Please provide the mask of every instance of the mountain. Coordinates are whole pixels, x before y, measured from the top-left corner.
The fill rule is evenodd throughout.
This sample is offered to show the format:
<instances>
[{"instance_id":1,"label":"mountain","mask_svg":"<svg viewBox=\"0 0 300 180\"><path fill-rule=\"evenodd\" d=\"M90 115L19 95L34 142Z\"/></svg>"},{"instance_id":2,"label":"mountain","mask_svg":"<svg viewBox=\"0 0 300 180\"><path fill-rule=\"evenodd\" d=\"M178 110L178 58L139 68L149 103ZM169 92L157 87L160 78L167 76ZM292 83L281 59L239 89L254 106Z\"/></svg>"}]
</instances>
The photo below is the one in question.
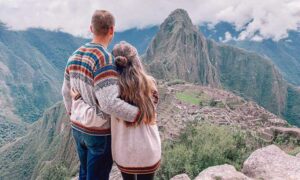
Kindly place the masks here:
<instances>
[{"instance_id":1,"label":"mountain","mask_svg":"<svg viewBox=\"0 0 300 180\"><path fill-rule=\"evenodd\" d=\"M300 92L295 88L286 82L271 60L255 53L207 39L203 35L191 22L190 18L185 10L177 9L171 13L167 19L161 25L159 31L152 41L147 50L143 59L147 65L148 70L158 79L172 80L181 79L190 82L196 82L202 85L209 85L215 87L221 86L229 90L248 98L252 99L273 113L284 116L290 123L300 125L300 111L295 107L299 107L300 102L290 100L300 96Z\"/></svg>"},{"instance_id":2,"label":"mountain","mask_svg":"<svg viewBox=\"0 0 300 180\"><path fill-rule=\"evenodd\" d=\"M65 111L65 106L61 103L57 103L52 107L45 111L44 115L36 122L31 126L29 131L25 136L10 144L6 145L0 149L1 158L0 169L0 179L43 179L52 173L52 177L58 177L67 174L64 170L67 168L68 172L76 174L77 170L78 161L74 146L75 145L71 135L69 119ZM51 178L56 179L58 178Z\"/></svg>"},{"instance_id":3,"label":"mountain","mask_svg":"<svg viewBox=\"0 0 300 180\"><path fill-rule=\"evenodd\" d=\"M205 38L192 23L186 12L182 10L176 10L164 21L155 37L148 48L144 59L145 63L149 65L148 67L153 74L155 74L156 78L169 80L172 79L182 79L194 83L198 82L204 85L210 85L217 88L220 84L220 80L217 73L217 69L209 59L207 42Z\"/></svg>"},{"instance_id":4,"label":"mountain","mask_svg":"<svg viewBox=\"0 0 300 180\"><path fill-rule=\"evenodd\" d=\"M63 78L63 73L64 67L69 56L77 47L87 40L84 39L76 38L66 33L49 31L38 29L29 29L25 31L12 31L7 29L2 23L0 26L0 82L1 84L0 89L2 93L0 95L1 105L0 116L4 116L6 120L15 121L34 122L41 116L44 110L54 103L61 99L60 90Z\"/></svg>"},{"instance_id":5,"label":"mountain","mask_svg":"<svg viewBox=\"0 0 300 180\"><path fill-rule=\"evenodd\" d=\"M68 58L73 51L87 40L75 37L69 34L61 32L50 31L39 29L30 29L23 31L14 31L7 29L5 25L0 23L0 111L0 148L9 142L13 142L17 138L25 135L30 125L29 124L34 122L40 118L45 110L61 99L61 88L64 69Z\"/></svg>"},{"instance_id":6,"label":"mountain","mask_svg":"<svg viewBox=\"0 0 300 180\"><path fill-rule=\"evenodd\" d=\"M288 37L282 39L278 41L275 41L271 39L266 39L259 41L247 40L237 40L242 30L235 30L235 26L225 22L221 22L212 27L206 24L202 25L200 28L207 38L213 39L216 41L222 42L251 51L255 52L261 55L271 59L273 63L277 66L286 80L291 83L297 86L300 86L300 50L300 31L288 31Z\"/></svg>"}]
</instances>

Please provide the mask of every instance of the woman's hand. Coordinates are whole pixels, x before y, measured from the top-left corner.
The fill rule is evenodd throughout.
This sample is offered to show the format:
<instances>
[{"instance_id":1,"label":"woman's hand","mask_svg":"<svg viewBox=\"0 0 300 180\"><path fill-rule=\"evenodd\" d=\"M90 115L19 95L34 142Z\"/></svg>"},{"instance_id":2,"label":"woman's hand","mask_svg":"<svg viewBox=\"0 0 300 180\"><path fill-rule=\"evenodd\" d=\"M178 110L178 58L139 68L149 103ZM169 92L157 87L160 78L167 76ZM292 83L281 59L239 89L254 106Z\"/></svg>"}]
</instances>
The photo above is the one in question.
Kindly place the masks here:
<instances>
[{"instance_id":1,"label":"woman's hand","mask_svg":"<svg viewBox=\"0 0 300 180\"><path fill-rule=\"evenodd\" d=\"M76 100L80 98L81 96L81 95L75 88L71 88L70 94L73 100Z\"/></svg>"}]
</instances>

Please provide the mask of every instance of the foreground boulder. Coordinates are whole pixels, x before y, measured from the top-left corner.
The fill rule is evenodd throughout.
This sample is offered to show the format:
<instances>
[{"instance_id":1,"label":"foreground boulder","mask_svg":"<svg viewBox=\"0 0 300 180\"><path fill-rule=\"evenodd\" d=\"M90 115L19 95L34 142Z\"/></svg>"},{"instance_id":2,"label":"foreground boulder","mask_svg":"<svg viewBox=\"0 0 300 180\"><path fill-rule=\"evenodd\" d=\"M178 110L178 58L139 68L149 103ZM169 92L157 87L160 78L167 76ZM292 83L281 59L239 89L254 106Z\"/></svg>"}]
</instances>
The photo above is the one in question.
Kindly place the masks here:
<instances>
[{"instance_id":1,"label":"foreground boulder","mask_svg":"<svg viewBox=\"0 0 300 180\"><path fill-rule=\"evenodd\" d=\"M171 180L190 180L189 176L186 174L179 174L181 175L177 175L170 179Z\"/></svg>"},{"instance_id":2,"label":"foreground boulder","mask_svg":"<svg viewBox=\"0 0 300 180\"><path fill-rule=\"evenodd\" d=\"M223 180L250 180L250 178L249 178L240 172L237 171L234 166L226 164L222 165L210 167L204 170L197 176L195 180L214 180L218 179Z\"/></svg>"},{"instance_id":3,"label":"foreground boulder","mask_svg":"<svg viewBox=\"0 0 300 180\"><path fill-rule=\"evenodd\" d=\"M298 157L292 156L287 154L275 145L272 145L259 149L252 153L248 159L244 163L242 172L249 177L257 179L276 180L286 179L293 180L299 180L300 176L300 161Z\"/></svg>"}]
</instances>

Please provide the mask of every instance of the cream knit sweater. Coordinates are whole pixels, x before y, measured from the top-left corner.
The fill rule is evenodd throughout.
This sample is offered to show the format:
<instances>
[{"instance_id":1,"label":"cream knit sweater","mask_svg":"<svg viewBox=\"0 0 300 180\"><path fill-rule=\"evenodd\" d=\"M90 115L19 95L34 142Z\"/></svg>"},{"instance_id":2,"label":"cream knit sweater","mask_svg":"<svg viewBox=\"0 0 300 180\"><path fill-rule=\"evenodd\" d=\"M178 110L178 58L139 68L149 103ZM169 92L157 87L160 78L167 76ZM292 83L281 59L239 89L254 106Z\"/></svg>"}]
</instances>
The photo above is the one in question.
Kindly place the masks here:
<instances>
[{"instance_id":1,"label":"cream knit sweater","mask_svg":"<svg viewBox=\"0 0 300 180\"><path fill-rule=\"evenodd\" d=\"M111 124L112 146L112 152L113 158L116 163L121 171L126 173L133 174L147 174L152 173L156 171L160 164L161 154L161 142L159 134L158 127L156 123L152 124L146 124L142 122L136 126L126 126L123 120L118 119L114 116L111 116ZM88 109L92 110L97 108L92 108L86 103L81 99L77 99L79 100L73 101L72 108L76 109L79 107L84 109Z\"/></svg>"}]
</instances>

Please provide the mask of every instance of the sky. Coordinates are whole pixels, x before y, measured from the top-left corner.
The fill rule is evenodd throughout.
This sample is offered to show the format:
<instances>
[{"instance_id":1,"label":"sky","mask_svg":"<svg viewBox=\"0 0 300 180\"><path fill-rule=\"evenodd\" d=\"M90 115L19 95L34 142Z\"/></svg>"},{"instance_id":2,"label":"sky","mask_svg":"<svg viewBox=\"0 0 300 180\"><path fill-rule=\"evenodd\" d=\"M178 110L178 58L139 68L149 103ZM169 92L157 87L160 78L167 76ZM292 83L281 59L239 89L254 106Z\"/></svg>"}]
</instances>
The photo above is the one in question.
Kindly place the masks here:
<instances>
[{"instance_id":1,"label":"sky","mask_svg":"<svg viewBox=\"0 0 300 180\"><path fill-rule=\"evenodd\" d=\"M194 24L199 25L203 23L210 23L212 28L214 24L223 21L229 22L235 25L237 30L244 29L237 39L242 40L246 39L259 40L270 38L277 40L287 37L288 30L299 30L300 26L300 0L0 0L0 21L4 22L10 28L16 30L23 30L30 27L37 27L52 30L59 30L76 35L88 37L89 33L90 18L96 9L105 9L111 11L114 15L116 19L116 31L123 31L132 28L144 28L161 24L166 17L174 10L178 8L186 9ZM230 34L227 33L227 38L232 38Z\"/></svg>"}]
</instances>

